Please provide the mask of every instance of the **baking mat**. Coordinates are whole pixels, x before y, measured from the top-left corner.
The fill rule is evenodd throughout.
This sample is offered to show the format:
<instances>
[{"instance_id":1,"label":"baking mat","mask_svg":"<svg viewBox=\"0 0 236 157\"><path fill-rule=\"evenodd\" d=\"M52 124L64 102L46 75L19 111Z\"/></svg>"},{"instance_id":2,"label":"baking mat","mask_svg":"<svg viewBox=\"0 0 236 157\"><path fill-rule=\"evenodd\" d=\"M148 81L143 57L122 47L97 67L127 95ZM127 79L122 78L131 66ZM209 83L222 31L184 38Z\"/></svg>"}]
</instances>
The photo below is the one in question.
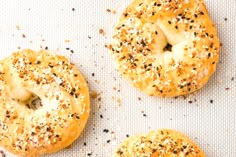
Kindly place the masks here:
<instances>
[{"instance_id":1,"label":"baking mat","mask_svg":"<svg viewBox=\"0 0 236 157\"><path fill-rule=\"evenodd\" d=\"M105 46L110 41L112 30L122 11L130 2L129 0L29 0L17 1L13 0L0 1L0 58L3 58L20 49L29 48L37 50L41 48L48 49L64 55L70 58L72 62L76 64L88 81L93 97L91 104L92 109L90 118L82 136L69 148L52 155L45 155L52 157L62 156L75 157L82 157L86 156L95 157L110 157L117 144L130 135L142 133L162 128L169 128L178 130L186 134L200 145L209 157L234 157L236 152L235 118L236 92L236 67L235 63L236 55L235 51L236 47L236 24L235 20L236 12L235 8L236 4L236 0L205 0L210 14L218 30L222 45L220 56L220 60L217 71L206 86L201 90L185 97L173 98L164 98L150 97L138 91L121 78L115 69L115 66ZM13 156L6 152L7 157Z\"/></svg>"}]
</instances>

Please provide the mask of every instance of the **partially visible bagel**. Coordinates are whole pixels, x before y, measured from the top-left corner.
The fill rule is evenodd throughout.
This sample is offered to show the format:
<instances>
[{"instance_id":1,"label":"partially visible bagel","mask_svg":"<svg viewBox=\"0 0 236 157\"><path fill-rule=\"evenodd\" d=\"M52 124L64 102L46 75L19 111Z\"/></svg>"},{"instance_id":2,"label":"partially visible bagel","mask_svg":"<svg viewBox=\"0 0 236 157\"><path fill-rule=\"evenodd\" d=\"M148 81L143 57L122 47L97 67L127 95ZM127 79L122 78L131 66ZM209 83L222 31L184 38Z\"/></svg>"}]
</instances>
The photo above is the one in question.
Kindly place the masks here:
<instances>
[{"instance_id":1,"label":"partially visible bagel","mask_svg":"<svg viewBox=\"0 0 236 157\"><path fill-rule=\"evenodd\" d=\"M206 156L202 150L192 141L185 135L179 132L172 130L164 129L162 130L149 132L147 135L139 135L131 137L130 137L123 142L116 150L112 157L206 157Z\"/></svg>"},{"instance_id":2,"label":"partially visible bagel","mask_svg":"<svg viewBox=\"0 0 236 157\"><path fill-rule=\"evenodd\" d=\"M4 147L7 150L19 156L29 157L33 157L48 153L52 153L68 146L79 137L86 123L89 115L90 107L89 95L87 83L74 64L71 64L65 57L53 54L43 50L38 53L29 49L14 53L6 59L0 61L0 146Z\"/></svg>"},{"instance_id":3,"label":"partially visible bagel","mask_svg":"<svg viewBox=\"0 0 236 157\"><path fill-rule=\"evenodd\" d=\"M215 27L209 16L203 0L134 0L127 8L122 15L115 29L112 42L109 47L111 51L112 56L117 63L118 69L124 78L128 79L131 84L142 91L152 96L160 96L171 97L188 94L202 88L208 81L211 75L215 72L218 61L220 44Z\"/></svg>"}]
</instances>

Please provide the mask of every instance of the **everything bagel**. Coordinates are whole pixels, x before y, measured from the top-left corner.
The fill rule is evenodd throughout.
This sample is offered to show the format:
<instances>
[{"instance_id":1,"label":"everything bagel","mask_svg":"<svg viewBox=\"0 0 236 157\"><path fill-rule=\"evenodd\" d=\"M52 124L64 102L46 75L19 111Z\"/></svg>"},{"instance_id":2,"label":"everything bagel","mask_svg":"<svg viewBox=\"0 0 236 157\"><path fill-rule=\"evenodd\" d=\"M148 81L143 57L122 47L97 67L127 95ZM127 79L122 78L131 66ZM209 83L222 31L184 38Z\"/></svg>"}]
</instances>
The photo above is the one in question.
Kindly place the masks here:
<instances>
[{"instance_id":1,"label":"everything bagel","mask_svg":"<svg viewBox=\"0 0 236 157\"><path fill-rule=\"evenodd\" d=\"M206 157L206 156L203 151L186 136L183 134L179 132L172 130L162 129L164 130L152 131L150 132L146 135L139 135L127 138L120 146L119 145L112 157L187 157L185 156L192 157Z\"/></svg>"},{"instance_id":2,"label":"everything bagel","mask_svg":"<svg viewBox=\"0 0 236 157\"><path fill-rule=\"evenodd\" d=\"M48 153L52 153L68 146L80 135L87 121L89 115L90 107L88 87L86 82L78 70L75 65L71 64L65 57L51 54L46 51L37 52L30 50L22 50L24 51L14 53L10 56L0 62L0 146L13 153L20 156L33 157Z\"/></svg>"},{"instance_id":3,"label":"everything bagel","mask_svg":"<svg viewBox=\"0 0 236 157\"><path fill-rule=\"evenodd\" d=\"M118 65L118 69L124 78L128 79L132 85L144 92L152 96L162 96L171 97L188 94L202 88L207 82L216 69L216 65L218 62L220 44L215 27L208 14L203 0L134 0L127 8L122 15L115 29L112 42L109 48L114 59Z\"/></svg>"}]
</instances>

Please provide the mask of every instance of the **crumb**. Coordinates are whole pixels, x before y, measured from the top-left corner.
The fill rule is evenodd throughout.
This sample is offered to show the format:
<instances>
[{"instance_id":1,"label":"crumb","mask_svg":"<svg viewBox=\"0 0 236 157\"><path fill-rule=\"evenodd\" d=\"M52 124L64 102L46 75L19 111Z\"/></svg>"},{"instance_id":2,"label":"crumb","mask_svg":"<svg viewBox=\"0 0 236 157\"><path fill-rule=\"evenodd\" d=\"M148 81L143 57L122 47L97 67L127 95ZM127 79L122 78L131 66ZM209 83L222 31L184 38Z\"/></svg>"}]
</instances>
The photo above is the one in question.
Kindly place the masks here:
<instances>
[{"instance_id":1,"label":"crumb","mask_svg":"<svg viewBox=\"0 0 236 157\"><path fill-rule=\"evenodd\" d=\"M25 34L22 34L22 37L25 38L26 38Z\"/></svg>"},{"instance_id":2,"label":"crumb","mask_svg":"<svg viewBox=\"0 0 236 157\"><path fill-rule=\"evenodd\" d=\"M117 13L115 9L114 11L113 9L112 14L116 14Z\"/></svg>"},{"instance_id":3,"label":"crumb","mask_svg":"<svg viewBox=\"0 0 236 157\"><path fill-rule=\"evenodd\" d=\"M71 41L67 39L63 41L66 43L69 43Z\"/></svg>"},{"instance_id":4,"label":"crumb","mask_svg":"<svg viewBox=\"0 0 236 157\"><path fill-rule=\"evenodd\" d=\"M91 93L90 94L92 99L96 99L98 97L98 93L95 91L91 91Z\"/></svg>"},{"instance_id":5,"label":"crumb","mask_svg":"<svg viewBox=\"0 0 236 157\"><path fill-rule=\"evenodd\" d=\"M98 101L101 101L101 97L100 98L99 96Z\"/></svg>"},{"instance_id":6,"label":"crumb","mask_svg":"<svg viewBox=\"0 0 236 157\"><path fill-rule=\"evenodd\" d=\"M122 102L120 98L118 97L112 96L112 100L116 102L118 106L121 106L122 104Z\"/></svg>"},{"instance_id":7,"label":"crumb","mask_svg":"<svg viewBox=\"0 0 236 157\"><path fill-rule=\"evenodd\" d=\"M17 30L20 30L20 26L18 24L16 27Z\"/></svg>"},{"instance_id":8,"label":"crumb","mask_svg":"<svg viewBox=\"0 0 236 157\"><path fill-rule=\"evenodd\" d=\"M113 140L116 139L116 136L114 131L111 132L111 137Z\"/></svg>"},{"instance_id":9,"label":"crumb","mask_svg":"<svg viewBox=\"0 0 236 157\"><path fill-rule=\"evenodd\" d=\"M70 145L65 148L68 149L72 148L72 145Z\"/></svg>"},{"instance_id":10,"label":"crumb","mask_svg":"<svg viewBox=\"0 0 236 157\"><path fill-rule=\"evenodd\" d=\"M117 13L116 10L107 9L106 11L110 13L115 14Z\"/></svg>"},{"instance_id":11,"label":"crumb","mask_svg":"<svg viewBox=\"0 0 236 157\"><path fill-rule=\"evenodd\" d=\"M95 83L99 84L101 82L99 80L95 80L94 79Z\"/></svg>"},{"instance_id":12,"label":"crumb","mask_svg":"<svg viewBox=\"0 0 236 157\"><path fill-rule=\"evenodd\" d=\"M225 18L223 19L226 21L229 19Z\"/></svg>"},{"instance_id":13,"label":"crumb","mask_svg":"<svg viewBox=\"0 0 236 157\"><path fill-rule=\"evenodd\" d=\"M141 101L141 97L138 97L138 100Z\"/></svg>"},{"instance_id":14,"label":"crumb","mask_svg":"<svg viewBox=\"0 0 236 157\"><path fill-rule=\"evenodd\" d=\"M103 35L104 36L105 35L105 31L103 29L99 29L99 34Z\"/></svg>"},{"instance_id":15,"label":"crumb","mask_svg":"<svg viewBox=\"0 0 236 157\"><path fill-rule=\"evenodd\" d=\"M121 99L119 97L117 100L118 105L120 106L121 104Z\"/></svg>"}]
</instances>

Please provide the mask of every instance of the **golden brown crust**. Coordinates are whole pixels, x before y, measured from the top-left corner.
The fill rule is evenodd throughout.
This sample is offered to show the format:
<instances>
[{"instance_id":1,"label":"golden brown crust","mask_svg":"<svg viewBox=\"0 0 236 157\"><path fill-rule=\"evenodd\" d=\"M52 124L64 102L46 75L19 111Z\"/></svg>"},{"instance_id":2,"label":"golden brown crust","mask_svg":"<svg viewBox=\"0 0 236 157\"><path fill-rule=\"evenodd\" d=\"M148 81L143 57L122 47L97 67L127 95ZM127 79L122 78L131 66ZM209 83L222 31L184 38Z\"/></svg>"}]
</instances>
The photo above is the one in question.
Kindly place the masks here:
<instances>
[{"instance_id":1,"label":"golden brown crust","mask_svg":"<svg viewBox=\"0 0 236 157\"><path fill-rule=\"evenodd\" d=\"M37 52L30 50L23 50L23 51L15 53L0 62L0 141L0 145L9 151L20 156L31 157L38 156L43 154L55 152L70 145L81 133L87 121L89 115L90 107L88 87L86 82L78 70L75 65L71 64L65 57L51 54L44 50ZM35 103L41 98L41 103Z\"/></svg>"},{"instance_id":2,"label":"golden brown crust","mask_svg":"<svg viewBox=\"0 0 236 157\"><path fill-rule=\"evenodd\" d=\"M191 157L207 157L204 153L195 143L191 141L188 137L181 133L173 130L164 129L162 130L149 132L147 135L139 135L131 137L127 139L119 146L115 152L112 157L186 157L184 156Z\"/></svg>"},{"instance_id":3,"label":"golden brown crust","mask_svg":"<svg viewBox=\"0 0 236 157\"><path fill-rule=\"evenodd\" d=\"M150 95L171 97L180 95L184 95L195 91L203 87L214 72L218 61L220 45L216 30L208 14L203 0L134 0L123 13L115 30L112 43L110 46L112 56L118 65L118 69L124 77L130 81L135 87ZM167 46L168 44L172 45L172 48Z\"/></svg>"}]
</instances>

